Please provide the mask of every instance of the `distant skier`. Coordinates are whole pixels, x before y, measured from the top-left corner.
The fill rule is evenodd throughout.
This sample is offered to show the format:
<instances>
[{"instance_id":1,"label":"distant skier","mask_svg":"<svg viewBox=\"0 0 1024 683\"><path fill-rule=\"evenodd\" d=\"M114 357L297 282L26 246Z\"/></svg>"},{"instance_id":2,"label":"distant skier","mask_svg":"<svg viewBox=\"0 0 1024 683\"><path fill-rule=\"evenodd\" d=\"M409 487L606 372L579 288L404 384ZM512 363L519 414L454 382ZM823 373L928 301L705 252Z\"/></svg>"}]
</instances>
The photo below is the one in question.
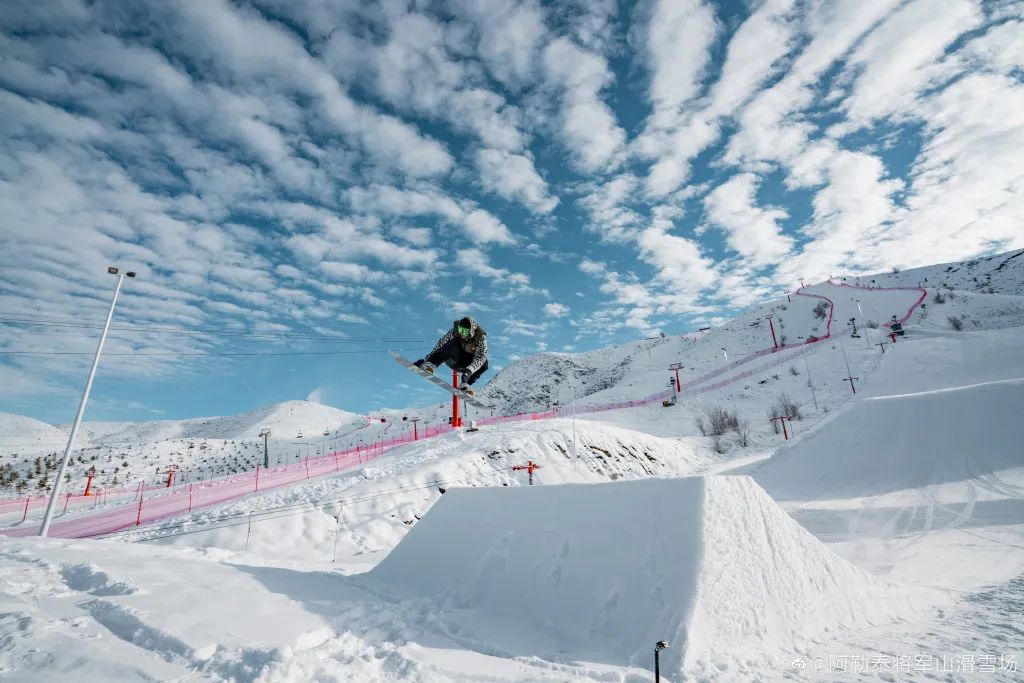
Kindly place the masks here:
<instances>
[{"instance_id":1,"label":"distant skier","mask_svg":"<svg viewBox=\"0 0 1024 683\"><path fill-rule=\"evenodd\" d=\"M471 386L488 368L486 331L472 317L468 316L454 322L452 329L442 336L429 354L424 358L413 362L416 366L431 372L442 362L461 373L459 389L472 394Z\"/></svg>"}]
</instances>

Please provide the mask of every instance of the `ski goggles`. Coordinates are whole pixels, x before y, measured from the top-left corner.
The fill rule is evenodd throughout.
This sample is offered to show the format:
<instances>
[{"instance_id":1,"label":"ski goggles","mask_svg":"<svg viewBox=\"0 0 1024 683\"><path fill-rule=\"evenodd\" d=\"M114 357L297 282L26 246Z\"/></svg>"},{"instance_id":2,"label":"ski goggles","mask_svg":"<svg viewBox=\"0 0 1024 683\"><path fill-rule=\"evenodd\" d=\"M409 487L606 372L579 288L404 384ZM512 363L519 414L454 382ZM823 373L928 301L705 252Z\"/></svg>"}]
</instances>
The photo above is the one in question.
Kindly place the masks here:
<instances>
[{"instance_id":1,"label":"ski goggles","mask_svg":"<svg viewBox=\"0 0 1024 683\"><path fill-rule=\"evenodd\" d=\"M457 325L455 329L457 335L461 338L468 338L470 335L471 328L467 326Z\"/></svg>"}]
</instances>

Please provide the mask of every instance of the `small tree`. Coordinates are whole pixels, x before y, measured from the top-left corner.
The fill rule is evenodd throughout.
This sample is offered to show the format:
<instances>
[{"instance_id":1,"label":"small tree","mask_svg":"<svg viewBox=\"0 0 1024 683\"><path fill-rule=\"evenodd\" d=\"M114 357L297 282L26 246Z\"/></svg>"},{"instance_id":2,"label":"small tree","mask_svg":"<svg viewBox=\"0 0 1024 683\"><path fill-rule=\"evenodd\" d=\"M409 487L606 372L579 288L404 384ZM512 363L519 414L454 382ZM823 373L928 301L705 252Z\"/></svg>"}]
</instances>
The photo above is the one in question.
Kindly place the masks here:
<instances>
[{"instance_id":1,"label":"small tree","mask_svg":"<svg viewBox=\"0 0 1024 683\"><path fill-rule=\"evenodd\" d=\"M828 307L828 303L824 301L819 301L815 308L813 309L813 313L816 318L823 319L827 318Z\"/></svg>"},{"instance_id":2,"label":"small tree","mask_svg":"<svg viewBox=\"0 0 1024 683\"><path fill-rule=\"evenodd\" d=\"M947 319L953 329L957 331L962 331L963 327L963 321L961 318L954 316L948 316Z\"/></svg>"},{"instance_id":3,"label":"small tree","mask_svg":"<svg viewBox=\"0 0 1024 683\"><path fill-rule=\"evenodd\" d=\"M943 304L946 300L944 296L941 291L937 290L934 295L933 298L934 303L939 304Z\"/></svg>"}]
</instances>

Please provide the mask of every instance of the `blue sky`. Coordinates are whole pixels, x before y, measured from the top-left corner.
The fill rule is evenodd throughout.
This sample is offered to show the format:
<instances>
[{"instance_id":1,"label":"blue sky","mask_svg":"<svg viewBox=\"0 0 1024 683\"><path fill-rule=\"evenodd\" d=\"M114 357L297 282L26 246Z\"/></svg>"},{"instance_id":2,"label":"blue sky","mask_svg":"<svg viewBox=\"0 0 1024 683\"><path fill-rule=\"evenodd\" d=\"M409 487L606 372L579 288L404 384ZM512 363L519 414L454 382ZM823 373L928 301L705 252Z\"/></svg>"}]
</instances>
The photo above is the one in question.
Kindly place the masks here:
<instances>
[{"instance_id":1,"label":"blue sky","mask_svg":"<svg viewBox=\"0 0 1024 683\"><path fill-rule=\"evenodd\" d=\"M1024 28L1020 3L961 0L858 0L741 2L572 0L552 4L518 0L389 2L330 0L28 2L7 0L0 13L0 409L61 423L72 419L112 286L108 264L139 272L124 289L87 418L112 420L172 418L239 412L277 401L310 397L356 412L434 402L438 397L388 358L389 347L420 358L455 317L471 312L488 329L494 369L537 351L575 351L716 322L805 278L922 265L1024 246Z\"/></svg>"}]
</instances>

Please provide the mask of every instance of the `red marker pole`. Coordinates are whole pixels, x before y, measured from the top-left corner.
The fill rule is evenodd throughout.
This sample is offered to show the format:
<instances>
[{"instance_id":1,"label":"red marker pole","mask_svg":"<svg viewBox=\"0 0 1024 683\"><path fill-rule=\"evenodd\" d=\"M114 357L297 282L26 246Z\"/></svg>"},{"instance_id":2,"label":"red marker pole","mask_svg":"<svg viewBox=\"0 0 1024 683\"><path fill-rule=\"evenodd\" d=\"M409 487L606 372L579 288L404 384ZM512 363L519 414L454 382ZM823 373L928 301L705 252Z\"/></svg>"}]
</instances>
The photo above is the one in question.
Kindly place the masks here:
<instances>
[{"instance_id":1,"label":"red marker pole","mask_svg":"<svg viewBox=\"0 0 1024 683\"><path fill-rule=\"evenodd\" d=\"M778 346L775 333L771 314L767 318L769 322L773 343L773 350L777 350Z\"/></svg>"},{"instance_id":2,"label":"red marker pole","mask_svg":"<svg viewBox=\"0 0 1024 683\"><path fill-rule=\"evenodd\" d=\"M30 501L30 497L27 497L26 500L23 515L23 519L18 523L23 523L27 518L27 514L29 507Z\"/></svg>"},{"instance_id":3,"label":"red marker pole","mask_svg":"<svg viewBox=\"0 0 1024 683\"><path fill-rule=\"evenodd\" d=\"M256 465L255 484L255 491L258 492L259 488L259 475L260 469L259 464Z\"/></svg>"},{"instance_id":4,"label":"red marker pole","mask_svg":"<svg viewBox=\"0 0 1024 683\"><path fill-rule=\"evenodd\" d=\"M136 526L140 526L141 522L141 515L143 504L143 498L141 488L140 491L139 504L137 516Z\"/></svg>"},{"instance_id":5,"label":"red marker pole","mask_svg":"<svg viewBox=\"0 0 1024 683\"><path fill-rule=\"evenodd\" d=\"M458 396L453 394L453 404L452 425L453 429L458 428L462 426L459 411L459 401ZM454 388L458 388L458 372L453 369L453 378L452 383Z\"/></svg>"}]
</instances>

